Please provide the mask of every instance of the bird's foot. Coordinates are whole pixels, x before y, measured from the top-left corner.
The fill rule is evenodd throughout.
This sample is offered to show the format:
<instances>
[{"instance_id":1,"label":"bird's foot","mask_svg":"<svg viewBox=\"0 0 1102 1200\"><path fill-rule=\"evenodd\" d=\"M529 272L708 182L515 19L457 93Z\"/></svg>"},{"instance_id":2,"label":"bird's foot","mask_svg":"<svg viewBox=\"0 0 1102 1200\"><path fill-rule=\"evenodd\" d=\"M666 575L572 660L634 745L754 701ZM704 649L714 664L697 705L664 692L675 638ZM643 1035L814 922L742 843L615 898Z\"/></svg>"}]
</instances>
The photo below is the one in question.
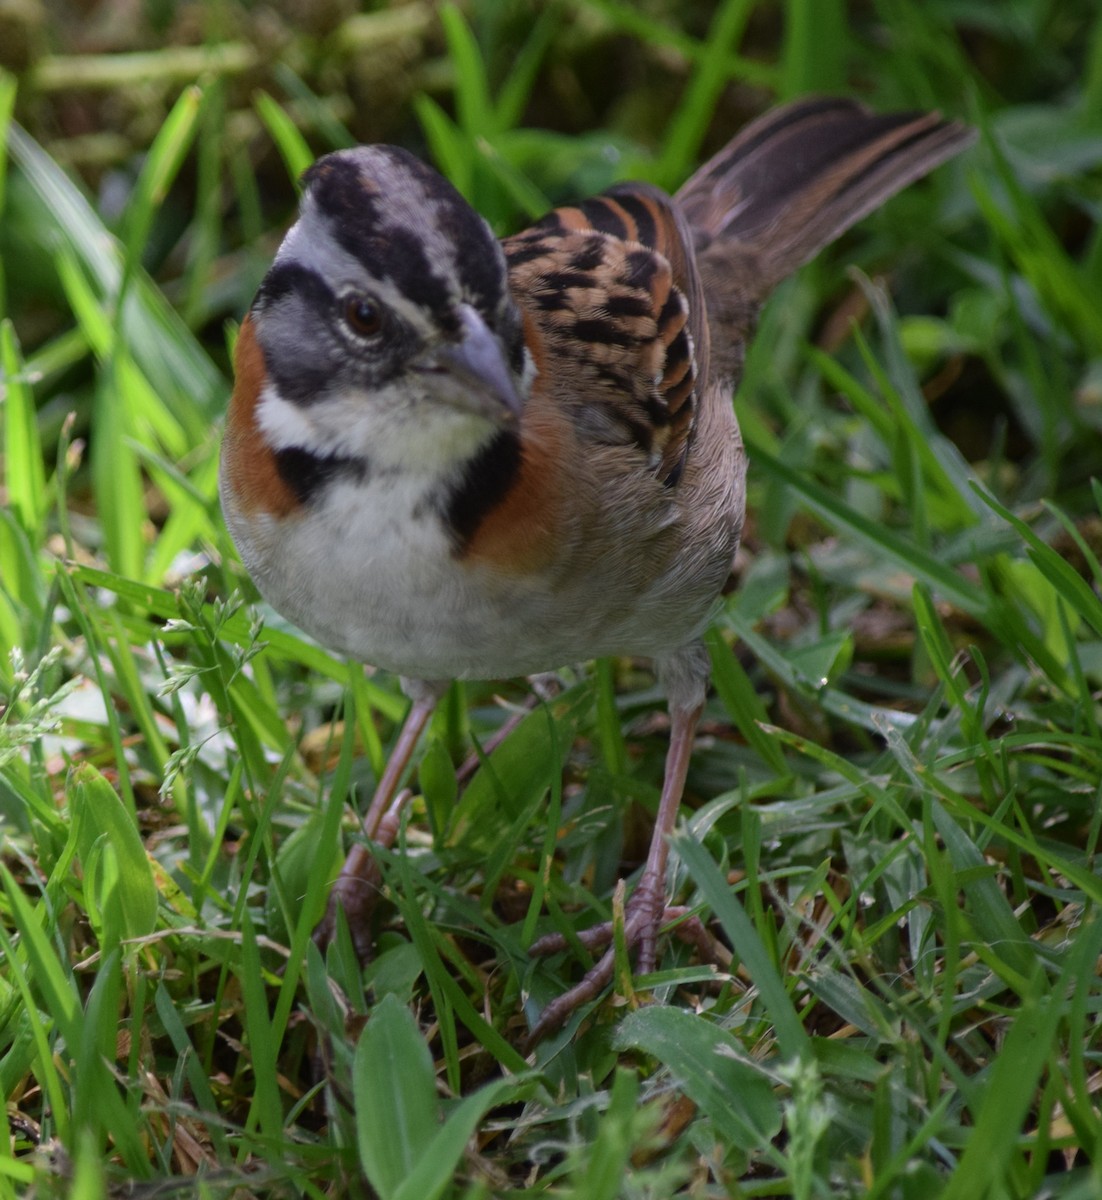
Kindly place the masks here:
<instances>
[{"instance_id":1,"label":"bird's foot","mask_svg":"<svg viewBox=\"0 0 1102 1200\"><path fill-rule=\"evenodd\" d=\"M661 927L676 922L676 935L705 950L706 957L714 957L711 939L700 920L683 907L667 907L664 902L664 889L657 879L645 875L624 910L623 923L623 940L628 952L635 951L635 971L642 976L655 970L657 940ZM608 949L580 982L548 1004L530 1033L527 1044L531 1047L561 1027L577 1008L595 998L611 981L616 968L615 922L606 922L577 933L577 940L589 950ZM565 950L570 942L562 934L551 934L538 939L529 949L532 956L545 956Z\"/></svg>"}]
</instances>

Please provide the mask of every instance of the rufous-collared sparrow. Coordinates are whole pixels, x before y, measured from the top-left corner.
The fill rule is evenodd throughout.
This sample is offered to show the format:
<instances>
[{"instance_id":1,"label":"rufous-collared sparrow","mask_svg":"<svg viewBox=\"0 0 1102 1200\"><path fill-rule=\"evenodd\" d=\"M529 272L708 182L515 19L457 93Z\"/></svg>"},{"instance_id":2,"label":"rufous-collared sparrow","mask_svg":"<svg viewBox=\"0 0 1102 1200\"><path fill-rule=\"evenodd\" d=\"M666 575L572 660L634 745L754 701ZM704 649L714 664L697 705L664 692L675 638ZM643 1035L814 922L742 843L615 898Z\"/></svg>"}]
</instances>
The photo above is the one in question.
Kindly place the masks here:
<instances>
[{"instance_id":1,"label":"rufous-collared sparrow","mask_svg":"<svg viewBox=\"0 0 1102 1200\"><path fill-rule=\"evenodd\" d=\"M668 849L708 678L708 660L700 640L730 570L743 520L746 461L731 401L760 305L776 284L865 214L969 144L971 131L934 114L877 115L851 100L815 98L777 108L751 124L671 197L652 186L627 182L581 204L555 209L530 229L502 241L444 178L403 149L370 145L326 155L305 173L301 209L240 328L235 384L222 451L221 498L228 526L249 572L269 604L330 649L399 674L413 704L363 824L367 842L394 839L402 775L446 681L525 676L608 654L651 657L667 693L672 728L664 784L647 862L625 911L624 934L642 972L654 969L657 930L663 918ZM367 957L374 876L368 846L356 843L334 888L320 937L328 937L342 905L358 952ZM612 978L611 948L583 981L545 1009L532 1035L545 1034Z\"/></svg>"}]
</instances>

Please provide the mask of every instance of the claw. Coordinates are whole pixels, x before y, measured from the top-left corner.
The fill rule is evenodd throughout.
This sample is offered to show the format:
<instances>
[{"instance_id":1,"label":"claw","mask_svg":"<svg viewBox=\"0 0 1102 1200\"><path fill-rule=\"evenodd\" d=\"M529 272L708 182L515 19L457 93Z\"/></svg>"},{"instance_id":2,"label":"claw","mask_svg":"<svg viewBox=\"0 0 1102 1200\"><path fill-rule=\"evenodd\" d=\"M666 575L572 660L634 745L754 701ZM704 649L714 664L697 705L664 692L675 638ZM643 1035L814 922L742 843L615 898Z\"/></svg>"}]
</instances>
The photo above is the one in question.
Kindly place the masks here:
<instances>
[{"instance_id":1,"label":"claw","mask_svg":"<svg viewBox=\"0 0 1102 1200\"><path fill-rule=\"evenodd\" d=\"M578 939L589 949L610 947L579 983L548 1004L526 1040L530 1048L560 1027L577 1008L595 998L612 980L616 965L616 948L612 945L615 929L615 922L607 922L578 933ZM654 970L654 949L656 945L658 928L662 924L665 911L661 891L644 876L628 904L623 918L623 937L629 953L638 947L636 971L640 974L647 974ZM566 940L559 933L540 938L530 949L529 954L544 955L565 948ZM643 960L649 944L650 965Z\"/></svg>"}]
</instances>

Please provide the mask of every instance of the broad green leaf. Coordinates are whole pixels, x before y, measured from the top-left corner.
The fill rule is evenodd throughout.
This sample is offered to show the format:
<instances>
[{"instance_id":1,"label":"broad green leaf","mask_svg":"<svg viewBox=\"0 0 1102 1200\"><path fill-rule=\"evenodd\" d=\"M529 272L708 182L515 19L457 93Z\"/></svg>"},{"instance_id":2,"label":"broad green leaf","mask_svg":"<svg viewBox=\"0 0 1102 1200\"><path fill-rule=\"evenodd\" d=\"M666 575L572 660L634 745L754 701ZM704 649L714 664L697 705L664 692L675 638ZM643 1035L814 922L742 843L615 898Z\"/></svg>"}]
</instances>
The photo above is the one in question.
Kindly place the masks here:
<instances>
[{"instance_id":1,"label":"broad green leaf","mask_svg":"<svg viewBox=\"0 0 1102 1200\"><path fill-rule=\"evenodd\" d=\"M386 995L374 1009L357 1045L353 1069L353 1093L360 1160L369 1181L382 1200L396 1200L415 1169L423 1162L439 1129L439 1108L432 1057L411 1014L394 995Z\"/></svg>"},{"instance_id":2,"label":"broad green leaf","mask_svg":"<svg viewBox=\"0 0 1102 1200\"><path fill-rule=\"evenodd\" d=\"M614 1045L619 1050L638 1048L662 1062L690 1098L711 1118L720 1136L746 1151L764 1146L781 1128L781 1107L772 1082L760 1065L752 1061L734 1036L704 1018L677 1008L657 1006L644 1007L628 1015L615 1032Z\"/></svg>"},{"instance_id":3,"label":"broad green leaf","mask_svg":"<svg viewBox=\"0 0 1102 1200\"><path fill-rule=\"evenodd\" d=\"M451 1182L466 1148L483 1118L490 1109L522 1098L530 1087L524 1080L502 1079L483 1087L459 1103L448 1115L423 1154L393 1195L395 1200L434 1200L443 1195Z\"/></svg>"},{"instance_id":4,"label":"broad green leaf","mask_svg":"<svg viewBox=\"0 0 1102 1200\"><path fill-rule=\"evenodd\" d=\"M469 846L482 839L489 847L497 844L497 830L486 825L484 816L500 807L512 818L529 807L533 798L549 789L552 772L561 772L562 756L572 743L581 720L592 699L590 686L582 684L529 714L492 754L468 785L454 811L451 835L452 840L462 837ZM553 739L548 736L548 710L555 721L557 736Z\"/></svg>"},{"instance_id":5,"label":"broad green leaf","mask_svg":"<svg viewBox=\"0 0 1102 1200\"><path fill-rule=\"evenodd\" d=\"M101 912L107 928L116 928L123 939L147 936L157 925L158 895L150 862L132 818L114 788L93 766L84 762L73 770L68 785L70 810L77 829L77 846L86 871L98 858L100 866L84 881L94 894L88 898Z\"/></svg>"}]
</instances>

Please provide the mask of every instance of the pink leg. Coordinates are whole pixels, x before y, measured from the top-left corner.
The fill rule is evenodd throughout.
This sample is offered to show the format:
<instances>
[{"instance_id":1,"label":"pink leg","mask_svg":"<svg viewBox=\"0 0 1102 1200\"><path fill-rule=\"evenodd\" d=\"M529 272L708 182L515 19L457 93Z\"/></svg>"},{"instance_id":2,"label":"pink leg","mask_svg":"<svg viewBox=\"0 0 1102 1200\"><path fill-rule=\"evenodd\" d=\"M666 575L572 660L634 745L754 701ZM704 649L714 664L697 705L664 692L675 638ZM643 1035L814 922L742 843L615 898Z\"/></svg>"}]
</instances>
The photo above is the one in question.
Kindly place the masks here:
<instances>
[{"instance_id":1,"label":"pink leg","mask_svg":"<svg viewBox=\"0 0 1102 1200\"><path fill-rule=\"evenodd\" d=\"M642 877L627 906L624 923L624 937L629 949L637 949L637 970L643 975L655 969L657 933L665 914L664 892L669 851L668 838L674 827L683 792L692 750L694 731L703 706L690 708L671 708L670 744L666 762L663 789L647 861ZM561 1026L576 1008L597 996L612 978L615 965L615 950L610 948L580 982L545 1008L529 1037L528 1044L533 1045ZM565 946L560 934L537 940L529 952L538 955L556 952ZM606 925L580 935L586 945L604 945L612 940L612 926Z\"/></svg>"},{"instance_id":2,"label":"pink leg","mask_svg":"<svg viewBox=\"0 0 1102 1200\"><path fill-rule=\"evenodd\" d=\"M437 703L439 691L419 687L362 824L365 841L353 844L330 894L326 914L313 932L314 941L322 948L326 947L335 933L337 910L343 908L356 953L361 962L369 960L371 947L370 918L379 887L379 871L371 852L371 844L389 847L396 838L401 810L412 794L407 791L396 793L420 737Z\"/></svg>"}]
</instances>

